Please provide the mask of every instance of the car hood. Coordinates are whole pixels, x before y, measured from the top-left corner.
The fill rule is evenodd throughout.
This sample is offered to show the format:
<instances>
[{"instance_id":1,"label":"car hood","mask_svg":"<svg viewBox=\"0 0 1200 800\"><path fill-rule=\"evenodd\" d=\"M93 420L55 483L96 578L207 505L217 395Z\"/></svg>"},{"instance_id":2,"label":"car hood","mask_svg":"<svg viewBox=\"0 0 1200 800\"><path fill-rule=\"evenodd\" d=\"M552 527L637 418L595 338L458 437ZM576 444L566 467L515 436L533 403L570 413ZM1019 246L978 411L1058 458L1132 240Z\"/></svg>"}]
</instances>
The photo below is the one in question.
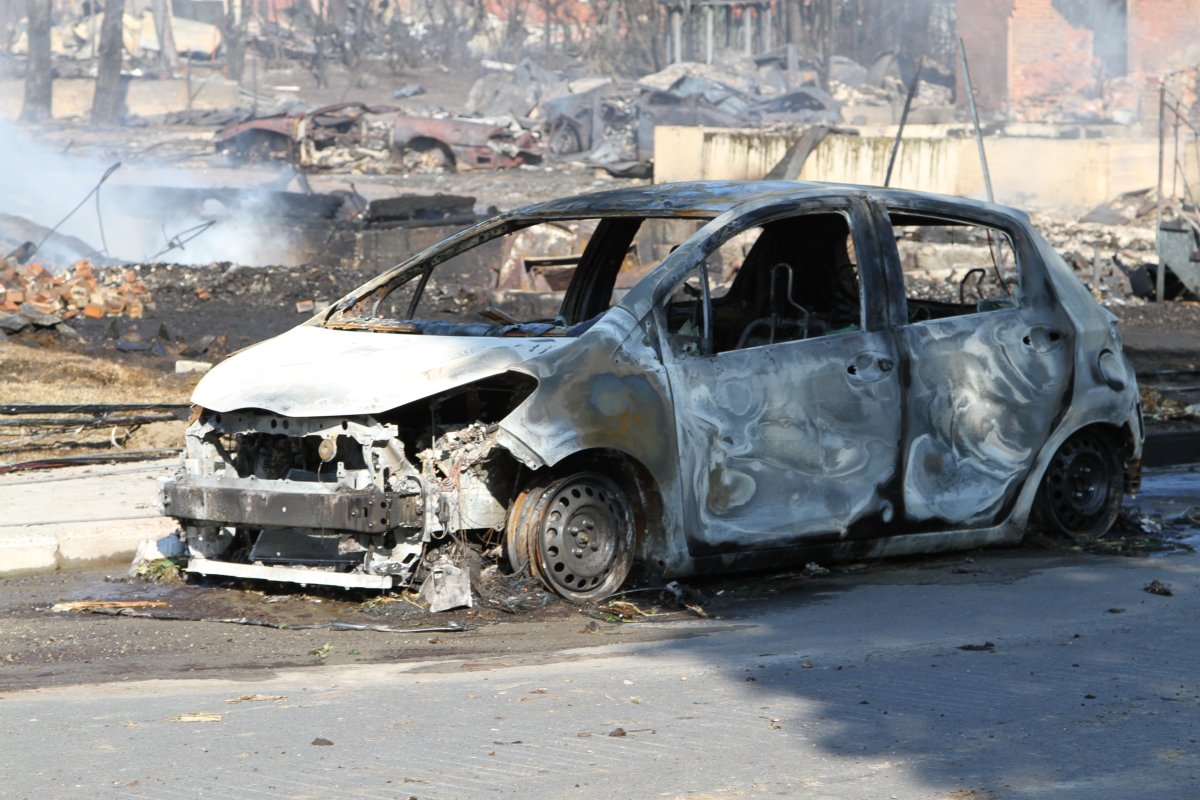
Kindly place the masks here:
<instances>
[{"instance_id":1,"label":"car hood","mask_svg":"<svg viewBox=\"0 0 1200 800\"><path fill-rule=\"evenodd\" d=\"M522 362L565 346L571 339L434 336L337 330L310 326L302 326L240 352L214 367L196 386L191 400L199 406L221 412L254 407L290 417L314 417L380 413L464 384L499 374Z\"/></svg>"}]
</instances>

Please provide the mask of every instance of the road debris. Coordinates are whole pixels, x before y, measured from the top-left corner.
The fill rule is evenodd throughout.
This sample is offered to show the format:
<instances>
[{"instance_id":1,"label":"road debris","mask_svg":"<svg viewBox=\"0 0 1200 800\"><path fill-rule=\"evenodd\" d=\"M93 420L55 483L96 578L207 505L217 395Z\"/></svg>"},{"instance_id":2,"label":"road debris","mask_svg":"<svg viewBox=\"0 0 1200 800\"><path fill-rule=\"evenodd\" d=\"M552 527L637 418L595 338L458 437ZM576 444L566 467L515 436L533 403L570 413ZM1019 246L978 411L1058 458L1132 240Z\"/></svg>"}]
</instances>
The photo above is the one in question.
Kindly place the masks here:
<instances>
[{"instance_id":1,"label":"road debris","mask_svg":"<svg viewBox=\"0 0 1200 800\"><path fill-rule=\"evenodd\" d=\"M213 712L191 712L169 717L166 721L181 723L210 723L223 721L223 713Z\"/></svg>"},{"instance_id":2,"label":"road debris","mask_svg":"<svg viewBox=\"0 0 1200 800\"><path fill-rule=\"evenodd\" d=\"M470 575L465 569L452 563L447 557L443 556L430 567L429 573L418 593L418 601L427 604L430 612L440 612L462 607L471 608L473 604L471 590Z\"/></svg>"},{"instance_id":3,"label":"road debris","mask_svg":"<svg viewBox=\"0 0 1200 800\"><path fill-rule=\"evenodd\" d=\"M1161 596L1173 597L1173 591L1171 585L1160 580L1155 579L1145 586L1143 590L1148 593Z\"/></svg>"},{"instance_id":4,"label":"road debris","mask_svg":"<svg viewBox=\"0 0 1200 800\"><path fill-rule=\"evenodd\" d=\"M244 694L234 698L228 698L225 702L232 704L247 702L282 702L287 700L287 696L281 695L265 695L264 694Z\"/></svg>"},{"instance_id":5,"label":"road debris","mask_svg":"<svg viewBox=\"0 0 1200 800\"><path fill-rule=\"evenodd\" d=\"M114 601L84 600L59 602L50 607L50 611L54 613L97 612L107 612L130 609L151 608L165 608L170 605L165 601L138 600L126 601Z\"/></svg>"}]
</instances>

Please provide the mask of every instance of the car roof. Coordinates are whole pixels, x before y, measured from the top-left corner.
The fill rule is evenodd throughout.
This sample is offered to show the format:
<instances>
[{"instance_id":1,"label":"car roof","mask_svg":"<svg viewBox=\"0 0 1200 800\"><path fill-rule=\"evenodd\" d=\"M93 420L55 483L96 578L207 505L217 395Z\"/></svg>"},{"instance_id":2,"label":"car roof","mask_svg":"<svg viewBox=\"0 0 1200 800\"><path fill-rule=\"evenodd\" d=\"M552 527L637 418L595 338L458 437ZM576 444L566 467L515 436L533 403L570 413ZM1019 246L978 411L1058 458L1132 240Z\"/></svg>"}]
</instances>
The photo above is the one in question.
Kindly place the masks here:
<instances>
[{"instance_id":1,"label":"car roof","mask_svg":"<svg viewBox=\"0 0 1200 800\"><path fill-rule=\"evenodd\" d=\"M615 189L552 200L517 209L504 216L521 217L558 217L632 214L706 218L716 216L743 204L773 198L781 200L870 194L891 205L906 206L932 201L959 206L965 212L975 211L995 214L1026 221L1028 216L1016 209L967 198L906 190L837 183L790 181L699 181L659 184Z\"/></svg>"}]
</instances>

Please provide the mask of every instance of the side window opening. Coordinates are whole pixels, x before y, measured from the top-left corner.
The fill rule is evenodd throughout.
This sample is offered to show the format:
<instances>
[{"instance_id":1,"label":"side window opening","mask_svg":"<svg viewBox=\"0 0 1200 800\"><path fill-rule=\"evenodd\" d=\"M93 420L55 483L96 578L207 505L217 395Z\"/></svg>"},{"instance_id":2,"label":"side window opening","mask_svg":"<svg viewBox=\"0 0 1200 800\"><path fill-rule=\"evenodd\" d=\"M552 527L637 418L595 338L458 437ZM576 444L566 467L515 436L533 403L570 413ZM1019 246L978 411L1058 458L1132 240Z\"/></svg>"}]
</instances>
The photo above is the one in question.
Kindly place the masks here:
<instances>
[{"instance_id":1,"label":"side window opening","mask_svg":"<svg viewBox=\"0 0 1200 800\"><path fill-rule=\"evenodd\" d=\"M667 304L667 328L677 353L689 355L728 352L861 330L861 289L857 259L847 219L842 214L830 212L786 218L740 232L709 253L702 264L678 286Z\"/></svg>"},{"instance_id":2,"label":"side window opening","mask_svg":"<svg viewBox=\"0 0 1200 800\"><path fill-rule=\"evenodd\" d=\"M891 217L903 275L910 323L1017 307L1020 289L1018 264L1012 240L1004 230L974 223L893 213Z\"/></svg>"}]
</instances>

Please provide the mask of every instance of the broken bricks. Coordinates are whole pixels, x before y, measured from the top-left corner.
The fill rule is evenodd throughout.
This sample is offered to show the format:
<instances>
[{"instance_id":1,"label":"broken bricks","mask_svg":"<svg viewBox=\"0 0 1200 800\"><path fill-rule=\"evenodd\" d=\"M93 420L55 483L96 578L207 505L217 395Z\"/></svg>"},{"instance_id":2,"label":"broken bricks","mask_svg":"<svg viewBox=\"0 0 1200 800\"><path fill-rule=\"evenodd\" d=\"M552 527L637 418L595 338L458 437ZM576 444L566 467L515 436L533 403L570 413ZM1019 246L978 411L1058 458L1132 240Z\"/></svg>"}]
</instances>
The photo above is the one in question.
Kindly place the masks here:
<instances>
[{"instance_id":1,"label":"broken bricks","mask_svg":"<svg viewBox=\"0 0 1200 800\"><path fill-rule=\"evenodd\" d=\"M28 322L16 330L32 325L36 327L54 327L63 321L80 315L92 319L121 316L136 319L142 318L146 307L153 304L150 293L135 271L127 269L121 271L111 270L99 278L88 260L79 260L70 270L54 276L38 263L29 263L19 268L7 267L0 271L0 314L18 315ZM12 334L15 322L9 319L9 326L3 329Z\"/></svg>"}]
</instances>

